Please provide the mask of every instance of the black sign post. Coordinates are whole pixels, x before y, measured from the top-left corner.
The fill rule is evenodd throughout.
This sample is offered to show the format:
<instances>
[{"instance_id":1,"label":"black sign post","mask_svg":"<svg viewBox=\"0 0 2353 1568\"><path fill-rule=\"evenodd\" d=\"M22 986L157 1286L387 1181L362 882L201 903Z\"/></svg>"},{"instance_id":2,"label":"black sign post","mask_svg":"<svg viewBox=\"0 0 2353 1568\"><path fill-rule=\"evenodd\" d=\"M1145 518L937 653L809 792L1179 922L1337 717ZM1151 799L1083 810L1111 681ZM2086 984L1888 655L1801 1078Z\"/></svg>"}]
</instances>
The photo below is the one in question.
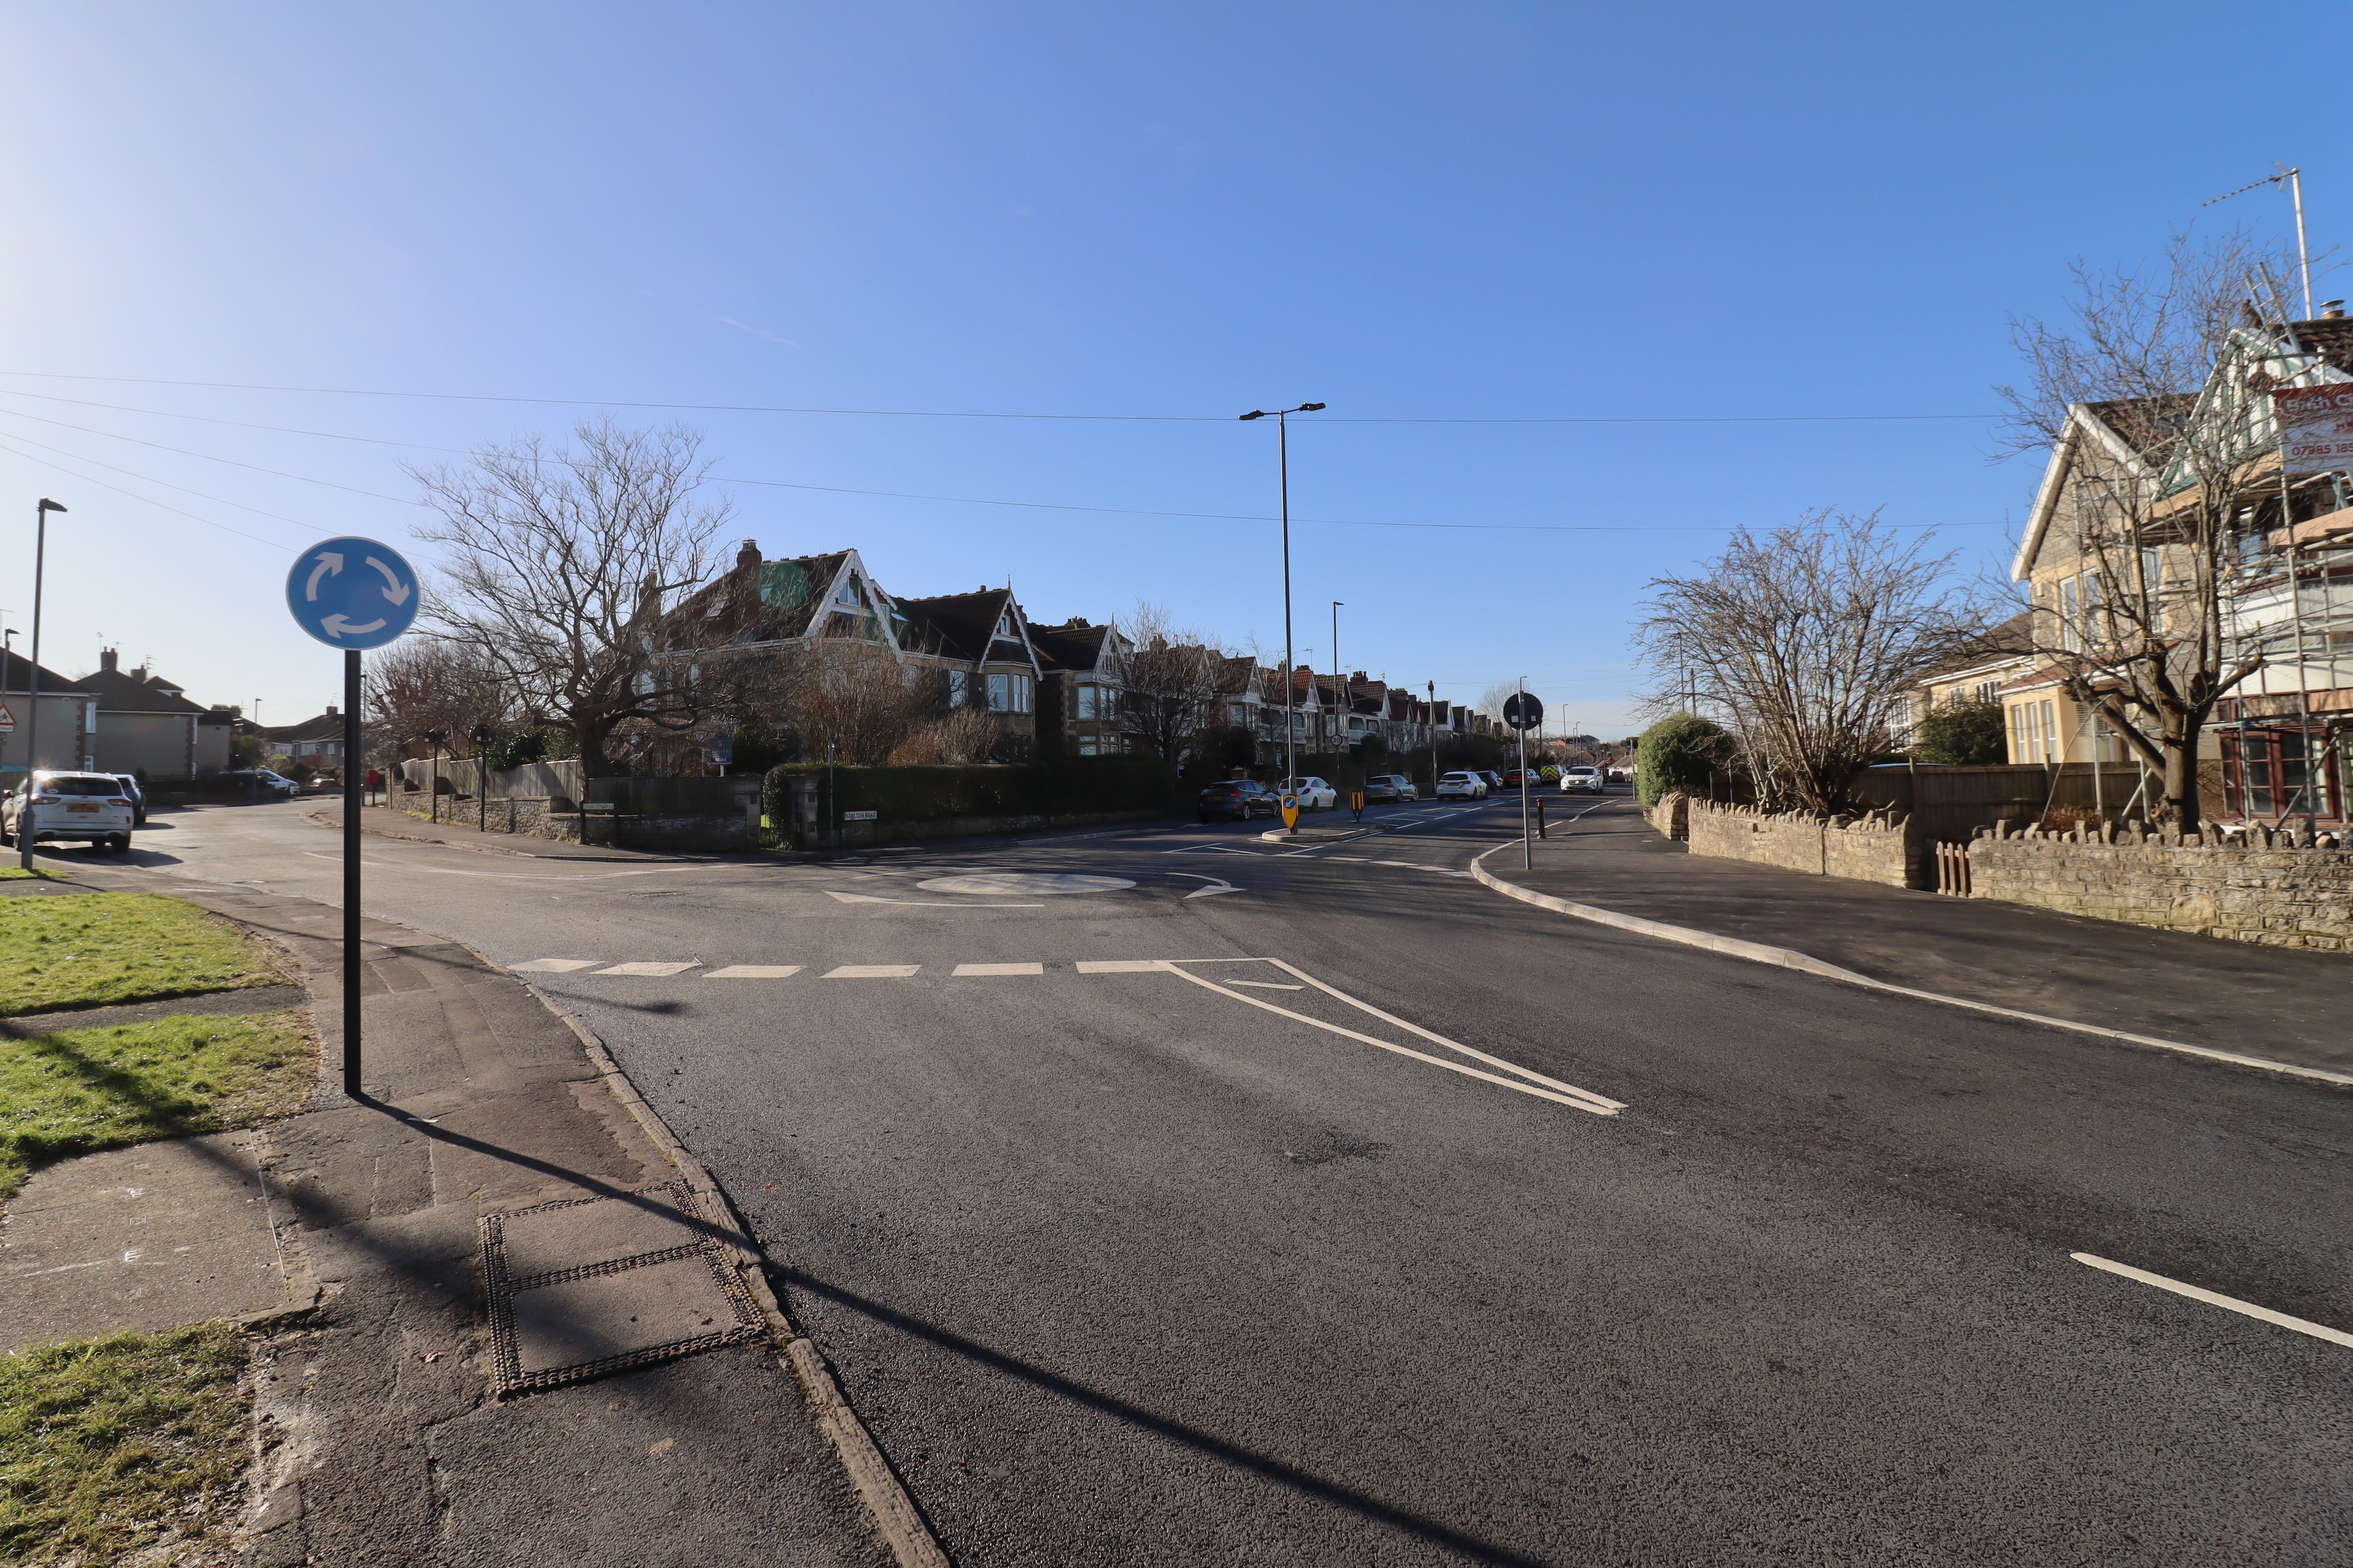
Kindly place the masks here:
<instances>
[{"instance_id":1,"label":"black sign post","mask_svg":"<svg viewBox=\"0 0 2353 1568\"><path fill-rule=\"evenodd\" d=\"M1505 700L1504 716L1506 724L1517 732L1520 784L1523 811L1524 869L1533 869L1531 816L1529 806L1530 794L1525 742L1525 732L1542 724L1543 710L1540 700L1525 691L1524 677L1518 691Z\"/></svg>"}]
</instances>

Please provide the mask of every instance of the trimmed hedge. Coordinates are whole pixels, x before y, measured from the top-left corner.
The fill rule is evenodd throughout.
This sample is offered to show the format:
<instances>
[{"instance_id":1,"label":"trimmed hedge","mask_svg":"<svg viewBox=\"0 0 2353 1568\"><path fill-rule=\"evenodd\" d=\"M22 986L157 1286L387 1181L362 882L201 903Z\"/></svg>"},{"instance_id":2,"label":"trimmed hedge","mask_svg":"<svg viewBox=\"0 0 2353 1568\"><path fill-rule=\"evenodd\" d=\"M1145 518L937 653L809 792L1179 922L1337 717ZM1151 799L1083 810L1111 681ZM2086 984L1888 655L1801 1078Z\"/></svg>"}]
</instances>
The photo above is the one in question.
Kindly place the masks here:
<instances>
[{"instance_id":1,"label":"trimmed hedge","mask_svg":"<svg viewBox=\"0 0 2353 1568\"><path fill-rule=\"evenodd\" d=\"M1713 721L1686 713L1676 713L1658 721L1641 734L1637 750L1636 784L1641 805L1647 810L1667 793L1679 789L1691 792L1707 787L1715 772L1725 771L1725 732Z\"/></svg>"},{"instance_id":2,"label":"trimmed hedge","mask_svg":"<svg viewBox=\"0 0 2353 1568\"><path fill-rule=\"evenodd\" d=\"M765 774L763 807L774 829L784 831L790 818L789 780L797 774L818 778L820 817L829 823L835 811L874 810L883 823L964 817L1039 816L1166 809L1172 804L1172 786L1167 771L1156 758L1124 755L1055 759L1020 763L828 768L823 763L786 764ZM838 802L828 798L828 772L840 795Z\"/></svg>"}]
</instances>

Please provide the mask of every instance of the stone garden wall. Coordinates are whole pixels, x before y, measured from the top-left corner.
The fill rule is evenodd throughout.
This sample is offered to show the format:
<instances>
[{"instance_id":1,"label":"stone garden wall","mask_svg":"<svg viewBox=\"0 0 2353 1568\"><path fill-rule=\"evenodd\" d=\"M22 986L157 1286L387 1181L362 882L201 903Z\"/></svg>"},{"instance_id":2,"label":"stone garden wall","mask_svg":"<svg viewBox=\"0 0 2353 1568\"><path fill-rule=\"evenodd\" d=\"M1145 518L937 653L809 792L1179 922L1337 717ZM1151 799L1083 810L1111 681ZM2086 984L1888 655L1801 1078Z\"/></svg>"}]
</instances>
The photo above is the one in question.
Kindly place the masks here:
<instances>
[{"instance_id":1,"label":"stone garden wall","mask_svg":"<svg viewBox=\"0 0 2353 1568\"><path fill-rule=\"evenodd\" d=\"M1905 814L1875 811L1858 818L1823 818L1804 813L1767 813L1756 807L1688 801L1688 840L1692 854L1742 860L1819 875L1837 876L1901 887L1923 887L1928 851L1926 842L1910 831Z\"/></svg>"},{"instance_id":2,"label":"stone garden wall","mask_svg":"<svg viewBox=\"0 0 2353 1568\"><path fill-rule=\"evenodd\" d=\"M1995 828L1983 831L1968 847L1972 896L2016 901L2077 914L2263 944L2353 952L2353 851L2339 836L2323 834L2315 841L2297 832L2273 833L2257 826L2228 838L2214 827L2188 840L2115 827L2057 834Z\"/></svg>"}]
</instances>

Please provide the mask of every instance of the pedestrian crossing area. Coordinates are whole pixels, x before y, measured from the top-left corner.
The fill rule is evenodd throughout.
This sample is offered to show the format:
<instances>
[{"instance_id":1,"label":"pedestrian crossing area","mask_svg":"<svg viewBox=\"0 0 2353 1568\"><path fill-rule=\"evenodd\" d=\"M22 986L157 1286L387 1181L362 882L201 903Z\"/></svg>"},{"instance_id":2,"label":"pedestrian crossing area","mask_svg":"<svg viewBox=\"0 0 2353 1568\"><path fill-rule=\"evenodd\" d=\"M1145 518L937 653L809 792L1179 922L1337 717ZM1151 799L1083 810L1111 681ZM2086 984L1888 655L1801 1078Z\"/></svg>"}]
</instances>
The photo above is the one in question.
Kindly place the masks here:
<instances>
[{"instance_id":1,"label":"pedestrian crossing area","mask_svg":"<svg viewBox=\"0 0 2353 1568\"><path fill-rule=\"evenodd\" d=\"M938 963L846 963L833 966L744 963L707 966L698 961L624 961L544 956L508 966L517 974L575 974L593 977L669 978L691 974L702 980L781 980L800 976L824 980L902 980L923 976L984 979L1041 977L1057 971L1089 975L1171 972L1180 961L1121 959L1049 963L1041 961Z\"/></svg>"}]
</instances>

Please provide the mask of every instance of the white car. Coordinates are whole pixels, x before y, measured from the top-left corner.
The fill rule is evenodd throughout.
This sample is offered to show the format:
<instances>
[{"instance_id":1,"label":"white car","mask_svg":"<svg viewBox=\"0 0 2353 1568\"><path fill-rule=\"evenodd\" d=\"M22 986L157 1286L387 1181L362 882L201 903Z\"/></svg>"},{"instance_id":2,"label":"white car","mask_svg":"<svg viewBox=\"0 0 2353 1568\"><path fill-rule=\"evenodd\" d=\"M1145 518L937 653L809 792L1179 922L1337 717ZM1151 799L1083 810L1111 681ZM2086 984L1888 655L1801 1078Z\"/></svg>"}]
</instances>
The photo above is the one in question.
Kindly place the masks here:
<instances>
[{"instance_id":1,"label":"white car","mask_svg":"<svg viewBox=\"0 0 2353 1568\"><path fill-rule=\"evenodd\" d=\"M1563 770L1560 785L1561 793L1604 793L1606 785L1605 776L1598 768L1591 766L1573 766Z\"/></svg>"},{"instance_id":2,"label":"white car","mask_svg":"<svg viewBox=\"0 0 2353 1568\"><path fill-rule=\"evenodd\" d=\"M133 818L133 805L121 779L104 773L42 771L35 773L0 802L0 842L10 844L79 840L104 850L120 854L130 849Z\"/></svg>"},{"instance_id":3,"label":"white car","mask_svg":"<svg viewBox=\"0 0 2353 1568\"><path fill-rule=\"evenodd\" d=\"M1468 799L1484 799L1490 792L1486 782L1472 772L1451 772L1440 776L1434 789L1434 798L1440 799L1454 797Z\"/></svg>"},{"instance_id":4,"label":"white car","mask_svg":"<svg viewBox=\"0 0 2353 1568\"><path fill-rule=\"evenodd\" d=\"M1277 794L1290 793L1296 795L1302 813L1336 808L1338 798L1337 791L1322 778L1303 776L1277 786Z\"/></svg>"}]
</instances>

